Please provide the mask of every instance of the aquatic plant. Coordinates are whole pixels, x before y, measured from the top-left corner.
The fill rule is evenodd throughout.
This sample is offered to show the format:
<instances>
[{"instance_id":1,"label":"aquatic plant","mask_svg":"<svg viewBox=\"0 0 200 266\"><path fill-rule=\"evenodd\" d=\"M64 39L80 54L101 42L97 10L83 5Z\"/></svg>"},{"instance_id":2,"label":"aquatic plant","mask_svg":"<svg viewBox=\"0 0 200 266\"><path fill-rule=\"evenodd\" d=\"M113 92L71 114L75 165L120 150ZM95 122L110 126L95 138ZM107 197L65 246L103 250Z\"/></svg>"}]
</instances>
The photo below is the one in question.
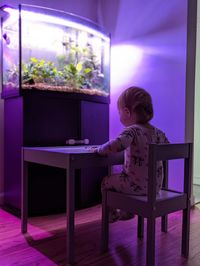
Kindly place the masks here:
<instances>
[{"instance_id":1,"label":"aquatic plant","mask_svg":"<svg viewBox=\"0 0 200 266\"><path fill-rule=\"evenodd\" d=\"M76 87L81 87L83 85L84 81L84 77L81 73L82 68L82 64L80 63L75 66L75 65L71 63L69 64L68 64L64 67L63 72L64 79L66 80L66 84L69 86Z\"/></svg>"},{"instance_id":2,"label":"aquatic plant","mask_svg":"<svg viewBox=\"0 0 200 266\"><path fill-rule=\"evenodd\" d=\"M81 88L88 88L101 87L102 83L102 75L99 62L94 52L91 44L87 43L85 47L82 47L77 44L71 39L66 35L62 44L64 45L65 53L57 57L58 61L58 69L63 72L67 82L68 83L74 84L74 86L78 86Z\"/></svg>"},{"instance_id":3,"label":"aquatic plant","mask_svg":"<svg viewBox=\"0 0 200 266\"><path fill-rule=\"evenodd\" d=\"M96 59L96 57L93 52L92 48L88 45L85 49L81 49L78 47L70 47L70 51L69 54L76 53L76 57L73 57L73 61L69 62L69 55L67 56L62 54L57 57L57 68L54 63L55 62L49 61L45 62L44 58L39 60L35 57L31 57L29 63L22 63L22 83L25 84L46 83L56 85L73 87L78 88L100 88L102 84L103 80L103 76L100 70L100 66Z\"/></svg>"},{"instance_id":4,"label":"aquatic plant","mask_svg":"<svg viewBox=\"0 0 200 266\"><path fill-rule=\"evenodd\" d=\"M54 63L50 61L46 62L45 61L44 59L38 60L38 59L34 57L33 56L27 64L23 63L22 66L22 81L24 84L27 83L31 84L41 82L51 82L59 73L54 65Z\"/></svg>"}]
</instances>

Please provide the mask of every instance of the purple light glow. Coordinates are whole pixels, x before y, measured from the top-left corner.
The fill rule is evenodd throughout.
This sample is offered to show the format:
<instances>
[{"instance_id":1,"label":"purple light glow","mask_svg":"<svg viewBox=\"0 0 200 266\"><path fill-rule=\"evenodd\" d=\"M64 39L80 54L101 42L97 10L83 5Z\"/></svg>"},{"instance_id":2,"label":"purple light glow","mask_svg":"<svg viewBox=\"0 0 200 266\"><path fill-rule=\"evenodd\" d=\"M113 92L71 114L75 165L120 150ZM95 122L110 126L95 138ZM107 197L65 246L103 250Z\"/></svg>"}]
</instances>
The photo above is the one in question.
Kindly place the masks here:
<instances>
[{"instance_id":1,"label":"purple light glow","mask_svg":"<svg viewBox=\"0 0 200 266\"><path fill-rule=\"evenodd\" d=\"M5 20L3 25L4 27L8 27L12 25L15 25L17 22L19 18L19 16L17 10L9 7L5 7L3 10L9 14L8 18Z\"/></svg>"},{"instance_id":2,"label":"purple light glow","mask_svg":"<svg viewBox=\"0 0 200 266\"><path fill-rule=\"evenodd\" d=\"M3 8L4 11L10 14L14 11L16 10L10 7L7 7L7 6Z\"/></svg>"},{"instance_id":3,"label":"purple light glow","mask_svg":"<svg viewBox=\"0 0 200 266\"><path fill-rule=\"evenodd\" d=\"M129 83L134 77L134 76L138 70L142 62L143 56L143 50L139 47L129 44L119 44L121 45L116 45L112 46L111 51L111 90L112 96L116 94L120 88L120 91L123 86L124 88L124 83ZM112 88L114 88L113 92Z\"/></svg>"}]
</instances>

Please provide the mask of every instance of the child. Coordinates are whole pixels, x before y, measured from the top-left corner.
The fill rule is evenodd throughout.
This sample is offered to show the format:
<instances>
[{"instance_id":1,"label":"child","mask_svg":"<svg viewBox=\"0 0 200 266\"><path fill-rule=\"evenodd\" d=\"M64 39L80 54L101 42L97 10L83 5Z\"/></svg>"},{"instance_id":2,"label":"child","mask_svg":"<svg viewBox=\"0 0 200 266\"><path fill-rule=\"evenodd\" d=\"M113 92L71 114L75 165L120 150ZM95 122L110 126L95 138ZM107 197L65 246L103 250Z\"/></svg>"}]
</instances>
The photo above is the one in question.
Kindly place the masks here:
<instances>
[{"instance_id":1,"label":"child","mask_svg":"<svg viewBox=\"0 0 200 266\"><path fill-rule=\"evenodd\" d=\"M124 150L124 163L122 172L119 174L115 174L105 177L102 182L101 189L108 189L124 193L136 195L147 195L148 169L148 147L150 143L170 143L162 131L150 124L150 121L153 117L153 109L151 95L143 89L138 87L130 87L121 94L117 102L120 120L125 127L125 128L117 138L106 143L100 146L97 151L101 155L106 155L112 153L119 152ZM133 215L125 213L119 210L113 210L110 214L110 222L120 219L127 219L133 217ZM163 167L161 162L159 162L157 168L157 194L161 188L163 177Z\"/></svg>"}]
</instances>

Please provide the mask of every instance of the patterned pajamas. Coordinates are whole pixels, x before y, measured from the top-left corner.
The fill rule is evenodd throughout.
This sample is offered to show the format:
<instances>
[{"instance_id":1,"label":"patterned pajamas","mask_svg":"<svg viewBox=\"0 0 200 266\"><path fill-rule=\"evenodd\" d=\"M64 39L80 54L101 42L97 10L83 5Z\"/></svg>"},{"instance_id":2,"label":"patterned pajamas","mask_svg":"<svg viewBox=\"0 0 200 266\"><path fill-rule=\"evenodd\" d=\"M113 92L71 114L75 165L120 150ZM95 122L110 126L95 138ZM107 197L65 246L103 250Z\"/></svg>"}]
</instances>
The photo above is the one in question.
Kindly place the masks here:
<instances>
[{"instance_id":1,"label":"patterned pajamas","mask_svg":"<svg viewBox=\"0 0 200 266\"><path fill-rule=\"evenodd\" d=\"M148 128L138 124L133 125L125 128L122 132L117 138L106 143L99 147L98 153L102 155L123 151L124 149L124 163L122 172L118 174L115 174L105 177L102 182L101 189L108 189L130 194L139 195L147 195L148 177L148 156L149 144L154 143L158 144L161 143L169 143L169 142L164 133L160 130L152 126ZM163 177L163 167L161 162L158 162L157 167L157 194L161 188Z\"/></svg>"}]
</instances>

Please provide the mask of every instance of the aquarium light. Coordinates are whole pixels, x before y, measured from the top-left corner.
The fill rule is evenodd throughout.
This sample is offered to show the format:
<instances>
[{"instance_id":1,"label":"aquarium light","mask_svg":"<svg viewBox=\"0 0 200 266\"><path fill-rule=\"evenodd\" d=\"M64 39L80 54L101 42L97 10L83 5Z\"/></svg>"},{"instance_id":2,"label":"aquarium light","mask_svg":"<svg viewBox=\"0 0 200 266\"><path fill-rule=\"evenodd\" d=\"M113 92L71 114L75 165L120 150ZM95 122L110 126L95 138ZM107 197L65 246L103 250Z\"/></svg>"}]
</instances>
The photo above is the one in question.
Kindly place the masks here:
<instances>
[{"instance_id":1,"label":"aquarium light","mask_svg":"<svg viewBox=\"0 0 200 266\"><path fill-rule=\"evenodd\" d=\"M108 37L102 33L96 30L84 25L71 21L62 18L56 17L49 15L38 13L37 13L30 11L22 10L22 19L29 20L38 21L43 22L56 24L74 28L80 30L85 31L91 34L93 34L105 40L105 41L109 41L109 37Z\"/></svg>"},{"instance_id":2,"label":"aquarium light","mask_svg":"<svg viewBox=\"0 0 200 266\"><path fill-rule=\"evenodd\" d=\"M21 13L22 19L34 21L39 21L43 22L56 24L74 28L80 30L85 31L89 33L99 37L106 41L109 41L109 37L102 33L97 30L91 28L85 25L65 19L54 16L44 14L30 11L24 10L22 10ZM10 15L8 21L4 23L6 27L9 24L11 24L17 20L19 16L18 14L18 10L14 8L8 7L4 7L4 9L2 9Z\"/></svg>"}]
</instances>

